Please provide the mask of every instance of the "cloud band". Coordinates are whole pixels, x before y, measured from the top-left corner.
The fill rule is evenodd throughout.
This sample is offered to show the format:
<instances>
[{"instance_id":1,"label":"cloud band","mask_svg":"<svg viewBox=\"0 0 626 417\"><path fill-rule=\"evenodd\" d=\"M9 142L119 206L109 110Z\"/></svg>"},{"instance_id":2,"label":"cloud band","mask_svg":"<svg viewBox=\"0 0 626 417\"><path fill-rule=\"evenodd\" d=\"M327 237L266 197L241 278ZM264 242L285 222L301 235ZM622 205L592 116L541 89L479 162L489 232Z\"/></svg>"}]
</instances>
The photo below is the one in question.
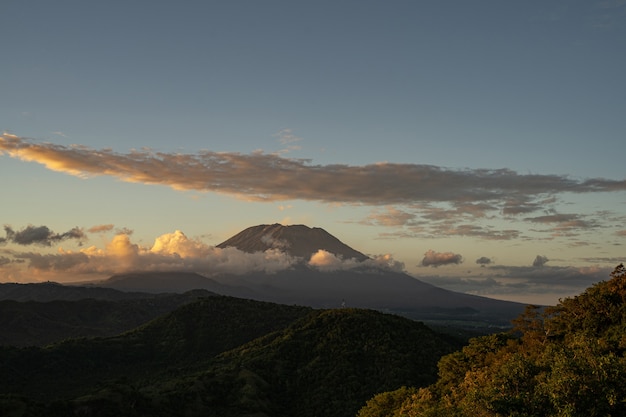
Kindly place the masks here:
<instances>
[{"instance_id":1,"label":"cloud band","mask_svg":"<svg viewBox=\"0 0 626 417\"><path fill-rule=\"evenodd\" d=\"M285 158L279 155L259 152L248 154L202 151L195 154L166 153L147 150L134 150L125 154L108 149L96 150L79 145L66 146L49 143L39 143L6 133L0 136L0 151L18 159L40 163L49 169L81 177L106 175L130 182L165 185L180 190L193 190L223 193L258 201L274 201L294 199L328 202L360 203L372 205L393 204L407 204L424 201L457 202L503 200L520 200L521 196L534 196L567 192L582 193L626 190L626 180L594 179L579 180L557 175L522 175L508 169L474 169L454 170L430 165L383 163L354 166L341 164L313 165L310 160Z\"/></svg>"}]
</instances>

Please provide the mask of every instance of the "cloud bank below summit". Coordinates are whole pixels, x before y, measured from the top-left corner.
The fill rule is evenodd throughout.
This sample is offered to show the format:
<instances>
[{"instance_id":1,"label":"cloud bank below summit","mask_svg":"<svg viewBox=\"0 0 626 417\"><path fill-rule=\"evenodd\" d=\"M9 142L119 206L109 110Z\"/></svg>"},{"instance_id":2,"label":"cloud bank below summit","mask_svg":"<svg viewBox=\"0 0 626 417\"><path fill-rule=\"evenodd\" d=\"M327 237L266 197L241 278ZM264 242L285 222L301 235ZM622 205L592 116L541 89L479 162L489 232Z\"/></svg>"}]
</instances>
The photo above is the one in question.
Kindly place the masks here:
<instances>
[{"instance_id":1,"label":"cloud bank below summit","mask_svg":"<svg viewBox=\"0 0 626 417\"><path fill-rule=\"evenodd\" d=\"M151 247L144 247L132 242L129 233L117 233L108 241L103 249L91 246L75 251L59 248L57 253L45 253L0 249L0 261L0 279L20 281L19 276L25 265L30 277L36 277L40 280L63 280L63 276L80 277L85 280L94 275L104 277L114 274L135 271L180 271L197 272L207 276L219 274L243 274L255 272L274 273L291 268L298 264L304 264L323 272L361 268L381 268L399 272L404 270L404 264L394 260L391 255L379 255L362 262L352 259L344 259L324 250L320 250L308 259L302 259L290 255L279 248L269 249L263 252L247 253L233 247L221 248L210 246L197 239L189 238L180 230L157 237ZM108 227L94 227L90 229L98 231L113 229ZM22 230L30 230L34 226L28 226ZM40 242L33 240L32 245Z\"/></svg>"},{"instance_id":2,"label":"cloud bank below summit","mask_svg":"<svg viewBox=\"0 0 626 417\"><path fill-rule=\"evenodd\" d=\"M295 258L284 251L279 241L274 247L263 252L247 253L233 247L221 248L208 245L199 239L190 238L180 231L164 234L156 238L151 246L142 246L132 242L132 230L116 228L112 225L98 225L87 229L75 228L65 233L56 233L44 226L28 226L18 230L4 226L15 234L33 230L45 230L51 236L61 236L78 229L81 241L87 241L89 233L96 233L103 239L103 233L114 232L102 249L95 246L82 247L78 250L57 249L56 253L11 249L6 248L8 239L0 240L0 281L21 282L46 281L71 282L103 279L115 274L136 271L177 271L196 272L206 276L221 274L273 273L292 268L297 264L324 272L348 270L365 271L384 269L396 272L406 272L404 263L396 260L390 254L374 256L360 262L355 259L344 259L325 250L319 250L308 259ZM607 278L612 268L589 267L585 268L546 266L548 258L538 254L534 261L529 259L528 266L517 266L493 265L493 261L485 256L474 261L481 265L483 273L455 277L432 275L428 273L420 274L419 279L451 290L508 299L522 292L530 297L534 294L545 295L553 294L560 296L576 294L593 283ZM464 263L462 255L452 252L437 252L431 249L425 253L421 265L435 271L441 266ZM21 247L31 246L35 247L48 246L39 239L34 239L29 243L21 243ZM614 263L619 260L610 259Z\"/></svg>"}]
</instances>

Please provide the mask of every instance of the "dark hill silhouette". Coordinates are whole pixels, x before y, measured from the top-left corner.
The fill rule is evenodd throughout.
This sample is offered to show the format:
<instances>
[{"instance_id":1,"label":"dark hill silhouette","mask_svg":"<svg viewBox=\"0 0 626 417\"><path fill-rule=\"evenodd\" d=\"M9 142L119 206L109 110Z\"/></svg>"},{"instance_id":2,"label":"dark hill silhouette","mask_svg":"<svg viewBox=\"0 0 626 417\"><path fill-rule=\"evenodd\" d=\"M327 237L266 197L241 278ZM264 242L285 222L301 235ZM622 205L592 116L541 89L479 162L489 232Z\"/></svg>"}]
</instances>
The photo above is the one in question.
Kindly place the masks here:
<instances>
[{"instance_id":1,"label":"dark hill silhouette","mask_svg":"<svg viewBox=\"0 0 626 417\"><path fill-rule=\"evenodd\" d=\"M169 369L173 375L179 375L183 367L196 369L204 367L216 355L267 334L287 327L296 320L309 314L312 310L305 307L289 306L221 296L208 296L184 305L133 330L113 337L71 339L43 348L18 348L0 345L0 373L3 377L0 381L0 411L2 404L2 394L21 393L37 399L50 400L80 395L96 389L105 380L123 378L142 378L148 375L157 376Z\"/></svg>"},{"instance_id":2,"label":"dark hill silhouette","mask_svg":"<svg viewBox=\"0 0 626 417\"><path fill-rule=\"evenodd\" d=\"M73 301L85 299L92 299L114 301L147 298L153 297L153 294L139 293L135 293L127 291L121 291L110 288L105 288L93 285L65 285L54 282L44 282L42 283L0 283L0 300L27 301L36 301L43 302L59 300Z\"/></svg>"},{"instance_id":3,"label":"dark hill silhouette","mask_svg":"<svg viewBox=\"0 0 626 417\"><path fill-rule=\"evenodd\" d=\"M181 294L134 294L138 298L117 300L110 300L87 298L73 301L65 300L58 300L42 302L36 301L24 301L0 300L0 345L23 346L43 346L70 338L113 336L132 329L195 300L215 294L202 290L194 290ZM91 291L85 291L89 295L99 295ZM72 296L78 294L75 287ZM39 285L47 284L33 284L32 289Z\"/></svg>"}]
</instances>

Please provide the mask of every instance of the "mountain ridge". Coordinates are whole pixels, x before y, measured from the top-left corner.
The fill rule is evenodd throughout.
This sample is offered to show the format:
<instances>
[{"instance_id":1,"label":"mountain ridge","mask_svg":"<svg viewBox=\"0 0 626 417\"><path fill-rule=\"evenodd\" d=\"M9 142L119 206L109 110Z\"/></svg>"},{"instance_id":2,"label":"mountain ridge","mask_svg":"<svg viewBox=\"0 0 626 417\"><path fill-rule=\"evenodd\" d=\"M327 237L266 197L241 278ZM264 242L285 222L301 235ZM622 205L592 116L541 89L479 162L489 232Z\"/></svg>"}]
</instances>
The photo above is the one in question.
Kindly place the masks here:
<instances>
[{"instance_id":1,"label":"mountain ridge","mask_svg":"<svg viewBox=\"0 0 626 417\"><path fill-rule=\"evenodd\" d=\"M275 224L250 227L221 243L218 248L234 248L243 252L252 253L264 250L280 250L301 260L289 268L272 273L252 272L242 274L224 273L211 275L210 278L197 274L170 272L136 272L131 274L119 275L100 284L106 287L117 289L150 292L184 292L198 287L224 295L285 304L295 304L321 308L332 308L344 305L355 307L398 312L409 317L419 319L427 317L438 319L446 318L484 320L504 326L523 311L525 305L517 303L450 291L421 281L403 272L398 272L377 264L370 258L358 251L351 248L321 228L312 228L303 225L287 226ZM321 250L335 255L336 269L322 269L308 263L309 256Z\"/></svg>"}]
</instances>

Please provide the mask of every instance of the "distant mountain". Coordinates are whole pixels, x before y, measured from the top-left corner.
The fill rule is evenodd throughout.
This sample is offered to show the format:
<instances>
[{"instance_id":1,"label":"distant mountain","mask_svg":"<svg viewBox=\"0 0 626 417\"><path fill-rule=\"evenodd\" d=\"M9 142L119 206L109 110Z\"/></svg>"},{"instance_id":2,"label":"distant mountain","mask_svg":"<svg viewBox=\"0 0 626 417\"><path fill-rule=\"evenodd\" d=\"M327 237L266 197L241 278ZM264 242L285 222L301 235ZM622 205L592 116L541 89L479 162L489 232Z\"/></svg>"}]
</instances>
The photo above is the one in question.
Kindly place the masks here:
<instances>
[{"instance_id":1,"label":"distant mountain","mask_svg":"<svg viewBox=\"0 0 626 417\"><path fill-rule=\"evenodd\" d=\"M217 246L222 248L233 247L246 252L261 251L274 248L301 258L301 262L288 269L273 273L254 272L243 274L216 274L208 278L198 274L182 272L140 272L115 276L99 285L120 290L148 292L181 292L199 288L225 295L286 304L296 304L322 308L346 306L391 311L419 320L449 320L481 321L505 327L524 310L525 305L450 291L423 282L407 274L375 266L366 255L351 248L321 228L310 228L304 225L288 226L276 224L250 227ZM357 259L362 265L343 270L321 271L307 264L310 256L320 250L325 250L345 259Z\"/></svg>"},{"instance_id":2,"label":"distant mountain","mask_svg":"<svg viewBox=\"0 0 626 417\"><path fill-rule=\"evenodd\" d=\"M42 283L0 283L0 300L29 301L37 301L44 302L58 300L72 301L86 299L92 299L113 301L146 298L150 298L154 295L143 293L135 293L127 291L121 291L110 288L105 288L93 285L65 285L54 282L44 282Z\"/></svg>"},{"instance_id":3,"label":"distant mountain","mask_svg":"<svg viewBox=\"0 0 626 417\"><path fill-rule=\"evenodd\" d=\"M121 291L127 291L155 293L181 292L196 289L202 289L222 294L229 292L229 287L214 280L193 272L180 272L176 271L158 272L151 271L149 272L134 272L114 275L108 279L100 283L99 286L113 289Z\"/></svg>"},{"instance_id":4,"label":"distant mountain","mask_svg":"<svg viewBox=\"0 0 626 417\"><path fill-rule=\"evenodd\" d=\"M280 224L262 225L250 227L216 246L220 248L233 247L248 253L263 252L269 249L278 249L291 255L303 258L307 260L320 249L324 250L347 259L353 258L359 261L369 259L366 255L351 248L321 228L313 228L303 225L292 225L286 226Z\"/></svg>"},{"instance_id":5,"label":"distant mountain","mask_svg":"<svg viewBox=\"0 0 626 417\"><path fill-rule=\"evenodd\" d=\"M36 301L22 301L4 300L0 301L0 345L23 346L43 346L70 338L85 337L102 337L116 335L129 330L174 310L183 305L214 294L203 290L195 290L181 294L135 294L138 298L115 300L105 300L88 297L74 301L60 300L42 302ZM48 284L33 284L28 287L36 294L38 285L48 286ZM72 288L72 296L78 294L77 288ZM85 295L99 295L91 291L86 291Z\"/></svg>"}]
</instances>

